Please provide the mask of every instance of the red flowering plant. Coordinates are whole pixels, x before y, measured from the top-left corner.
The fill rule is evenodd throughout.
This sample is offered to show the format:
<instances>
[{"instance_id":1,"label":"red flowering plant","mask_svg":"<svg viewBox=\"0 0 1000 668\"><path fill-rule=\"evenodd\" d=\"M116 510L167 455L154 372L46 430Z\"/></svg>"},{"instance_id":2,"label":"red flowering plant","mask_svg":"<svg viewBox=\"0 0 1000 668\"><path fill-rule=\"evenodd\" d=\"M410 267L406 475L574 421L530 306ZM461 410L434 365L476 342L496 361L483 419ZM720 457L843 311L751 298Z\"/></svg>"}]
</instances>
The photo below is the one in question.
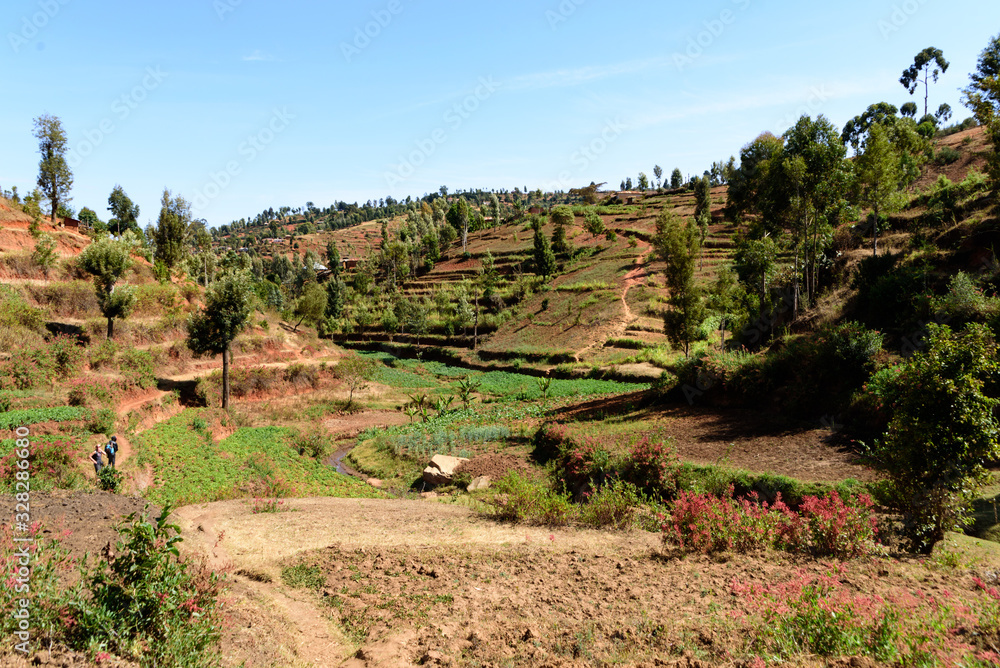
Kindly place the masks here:
<instances>
[{"instance_id":1,"label":"red flowering plant","mask_svg":"<svg viewBox=\"0 0 1000 668\"><path fill-rule=\"evenodd\" d=\"M82 476L76 465L79 455L76 441L66 439L48 440L43 437L32 439L28 447L31 472L31 488L37 490L45 490L55 488L72 488L82 481ZM14 474L18 471L17 464L17 452L13 450L0 459L0 486L13 488Z\"/></svg>"},{"instance_id":2,"label":"red flowering plant","mask_svg":"<svg viewBox=\"0 0 1000 668\"><path fill-rule=\"evenodd\" d=\"M663 499L675 497L678 489L677 475L680 465L680 459L669 440L651 438L647 435L635 442L630 449L627 459L622 464L622 477L650 496Z\"/></svg>"},{"instance_id":3,"label":"red flowering plant","mask_svg":"<svg viewBox=\"0 0 1000 668\"><path fill-rule=\"evenodd\" d=\"M835 491L822 498L805 496L797 513L778 498L774 503L760 502L755 492L740 499L734 498L731 485L724 497L681 491L662 526L664 545L686 551L708 553L733 550L745 551L770 547L787 551L850 558L871 554L877 550L877 523L871 512L872 504L870 499L861 496L854 505L845 503Z\"/></svg>"}]
</instances>

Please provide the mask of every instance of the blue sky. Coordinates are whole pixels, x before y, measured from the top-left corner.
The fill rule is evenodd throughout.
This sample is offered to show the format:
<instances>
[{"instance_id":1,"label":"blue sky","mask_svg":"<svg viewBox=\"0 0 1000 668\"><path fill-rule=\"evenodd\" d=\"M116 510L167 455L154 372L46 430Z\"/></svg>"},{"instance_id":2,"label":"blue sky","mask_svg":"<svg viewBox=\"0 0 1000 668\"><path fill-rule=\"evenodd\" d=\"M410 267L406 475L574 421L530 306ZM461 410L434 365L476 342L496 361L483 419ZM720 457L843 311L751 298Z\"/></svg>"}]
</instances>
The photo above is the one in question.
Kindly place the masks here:
<instances>
[{"instance_id":1,"label":"blue sky","mask_svg":"<svg viewBox=\"0 0 1000 668\"><path fill-rule=\"evenodd\" d=\"M897 80L917 52L931 45L943 50L952 67L930 91L931 108L949 102L958 120L968 116L959 94L988 40L1000 30L1000 4L992 0L851 0L821 3L754 0L717 0L700 3L573 0L448 3L431 0L381 0L343 3L247 0L177 0L167 3L60 0L6 0L0 49L5 91L0 109L0 188L32 189L38 161L31 119L46 112L60 117L70 140L74 181L72 206L90 206L106 219L107 196L117 183L141 206L141 223L155 221L164 186L194 202L196 214L216 226L267 208L422 195L444 185L454 188L568 188L604 181L613 184L659 165L692 175L733 154L762 131L783 132L803 113L825 115L839 126L877 101L923 103L921 94L911 98Z\"/></svg>"}]
</instances>

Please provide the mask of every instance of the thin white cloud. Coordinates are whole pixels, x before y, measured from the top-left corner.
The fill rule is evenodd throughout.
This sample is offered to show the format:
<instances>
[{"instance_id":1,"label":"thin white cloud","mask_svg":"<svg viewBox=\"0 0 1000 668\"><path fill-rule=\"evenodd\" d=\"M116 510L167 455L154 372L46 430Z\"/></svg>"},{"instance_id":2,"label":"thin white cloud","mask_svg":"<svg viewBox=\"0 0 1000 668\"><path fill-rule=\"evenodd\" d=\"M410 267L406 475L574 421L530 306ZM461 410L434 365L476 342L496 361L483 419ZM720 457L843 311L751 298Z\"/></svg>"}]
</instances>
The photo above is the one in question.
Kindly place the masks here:
<instances>
[{"instance_id":1,"label":"thin white cloud","mask_svg":"<svg viewBox=\"0 0 1000 668\"><path fill-rule=\"evenodd\" d=\"M692 104L672 108L668 111L640 114L630 119L630 129L635 130L671 123L692 118L705 118L713 116L722 116L754 109L777 109L779 114L796 112L803 107L807 107L806 112L814 116L822 113L827 105L846 98L875 95L885 91L884 76L873 75L866 78L854 78L837 81L826 81L790 80L777 83L764 90L740 94L730 94L716 101L705 101L695 94L684 91L682 95L699 101Z\"/></svg>"},{"instance_id":2,"label":"thin white cloud","mask_svg":"<svg viewBox=\"0 0 1000 668\"><path fill-rule=\"evenodd\" d=\"M273 55L265 53L258 49L253 51L252 53L242 58L243 61L248 62L269 62L277 60Z\"/></svg>"},{"instance_id":3,"label":"thin white cloud","mask_svg":"<svg viewBox=\"0 0 1000 668\"><path fill-rule=\"evenodd\" d=\"M661 69L669 66L671 62L666 56L648 59L630 61L605 65L589 66L578 68L559 69L546 72L540 72L516 76L505 83L505 87L512 89L523 90L527 89L534 90L552 88L577 86L612 77L625 75L653 69Z\"/></svg>"}]
</instances>

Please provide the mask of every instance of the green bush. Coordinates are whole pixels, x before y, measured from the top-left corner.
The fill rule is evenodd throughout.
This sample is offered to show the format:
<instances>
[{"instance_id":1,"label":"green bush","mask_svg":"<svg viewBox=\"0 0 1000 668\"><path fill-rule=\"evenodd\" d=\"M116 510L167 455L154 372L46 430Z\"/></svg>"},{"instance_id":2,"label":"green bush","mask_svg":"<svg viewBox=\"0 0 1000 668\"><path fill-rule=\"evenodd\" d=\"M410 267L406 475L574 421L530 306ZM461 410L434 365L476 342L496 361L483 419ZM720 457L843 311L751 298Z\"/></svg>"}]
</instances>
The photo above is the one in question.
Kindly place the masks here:
<instances>
[{"instance_id":1,"label":"green bush","mask_svg":"<svg viewBox=\"0 0 1000 668\"><path fill-rule=\"evenodd\" d=\"M944 147L938 151L934 157L935 164L940 165L948 165L960 160L962 153L950 147Z\"/></svg>"},{"instance_id":2,"label":"green bush","mask_svg":"<svg viewBox=\"0 0 1000 668\"><path fill-rule=\"evenodd\" d=\"M494 493L487 502L495 519L514 523L537 524L548 526L565 526L571 522L575 514L573 505L567 497L540 483L533 482L514 471L494 485Z\"/></svg>"},{"instance_id":3,"label":"green bush","mask_svg":"<svg viewBox=\"0 0 1000 668\"><path fill-rule=\"evenodd\" d=\"M70 634L71 644L84 647L101 646L116 655L139 662L143 666L168 666L187 667L214 665L218 659L217 644L220 628L216 615L217 598L224 582L205 566L198 567L181 559L176 544L181 540L178 527L166 523L170 509L168 504L154 523L132 514L118 528L120 538L112 559L97 561L85 575L90 598L81 597L70 604L70 617L75 623Z\"/></svg>"},{"instance_id":4,"label":"green bush","mask_svg":"<svg viewBox=\"0 0 1000 668\"><path fill-rule=\"evenodd\" d=\"M33 389L54 380L57 375L55 360L47 346L35 348L16 348L11 351L10 357L5 364L0 365L0 377L6 376L14 387L21 390Z\"/></svg>"},{"instance_id":5,"label":"green bush","mask_svg":"<svg viewBox=\"0 0 1000 668\"><path fill-rule=\"evenodd\" d=\"M55 489L75 489L85 485L85 480L79 468L78 444L72 440L55 437L30 437L28 447L31 464L31 490L44 491ZM17 466L19 460L15 440L0 442L0 452L7 451L0 461L0 486L8 490L15 490L16 473L20 470Z\"/></svg>"},{"instance_id":6,"label":"green bush","mask_svg":"<svg viewBox=\"0 0 1000 668\"><path fill-rule=\"evenodd\" d=\"M1000 458L1000 426L994 413L1000 401L984 392L987 387L994 391L1000 376L997 346L985 326L973 324L960 333L953 333L949 327L928 325L927 348L914 354L889 383L888 394L892 401L889 425L884 437L875 443L871 452L875 464L889 476L897 508L904 513L906 531L918 549L928 550L948 531L962 528L970 522L969 506L977 490L989 477L984 463Z\"/></svg>"},{"instance_id":7,"label":"green bush","mask_svg":"<svg viewBox=\"0 0 1000 668\"><path fill-rule=\"evenodd\" d=\"M328 433L319 428L315 428L309 431L297 434L293 442L293 448L301 455L311 457L314 459L320 459L330 454L330 437Z\"/></svg>"},{"instance_id":8,"label":"green bush","mask_svg":"<svg viewBox=\"0 0 1000 668\"><path fill-rule=\"evenodd\" d=\"M987 297L968 274L960 271L951 278L947 292L944 296L932 299L932 307L946 318L948 323L954 327L958 327L969 322L987 322L993 319L1000 311L1000 299L993 297Z\"/></svg>"},{"instance_id":9,"label":"green bush","mask_svg":"<svg viewBox=\"0 0 1000 668\"><path fill-rule=\"evenodd\" d=\"M149 351L126 348L119 354L119 371L130 386L145 389L155 388L156 382L153 357Z\"/></svg>"},{"instance_id":10,"label":"green bush","mask_svg":"<svg viewBox=\"0 0 1000 668\"><path fill-rule=\"evenodd\" d=\"M98 485L101 490L116 493L120 491L123 475L117 468L109 466L104 466L98 474Z\"/></svg>"},{"instance_id":11,"label":"green bush","mask_svg":"<svg viewBox=\"0 0 1000 668\"><path fill-rule=\"evenodd\" d=\"M115 433L115 428L117 417L113 410L105 408L94 411L86 426L87 430L95 434L102 434L109 437Z\"/></svg>"},{"instance_id":12,"label":"green bush","mask_svg":"<svg viewBox=\"0 0 1000 668\"><path fill-rule=\"evenodd\" d=\"M119 351L119 347L113 340L103 339L100 344L91 347L89 351L89 357L90 365L92 370L98 370L106 368L116 368L116 359Z\"/></svg>"},{"instance_id":13,"label":"green bush","mask_svg":"<svg viewBox=\"0 0 1000 668\"><path fill-rule=\"evenodd\" d=\"M45 319L43 310L30 306L22 294L12 286L0 284L0 329L6 329L23 328L40 334L44 332Z\"/></svg>"},{"instance_id":14,"label":"green bush","mask_svg":"<svg viewBox=\"0 0 1000 668\"><path fill-rule=\"evenodd\" d=\"M616 479L588 495L586 501L580 508L579 514L581 523L598 528L609 528L617 530L626 530L635 526L639 508L648 502L633 484Z\"/></svg>"}]
</instances>

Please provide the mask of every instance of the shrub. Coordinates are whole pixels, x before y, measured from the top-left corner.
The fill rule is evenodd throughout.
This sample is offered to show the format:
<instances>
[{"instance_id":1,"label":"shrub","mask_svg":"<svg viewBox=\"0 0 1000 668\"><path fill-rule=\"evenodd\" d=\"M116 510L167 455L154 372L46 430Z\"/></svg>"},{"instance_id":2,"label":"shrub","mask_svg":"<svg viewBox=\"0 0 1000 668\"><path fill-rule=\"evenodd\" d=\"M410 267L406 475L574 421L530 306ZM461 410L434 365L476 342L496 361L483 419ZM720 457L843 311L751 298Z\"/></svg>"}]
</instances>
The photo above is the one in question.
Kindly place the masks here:
<instances>
[{"instance_id":1,"label":"shrub","mask_svg":"<svg viewBox=\"0 0 1000 668\"><path fill-rule=\"evenodd\" d=\"M95 434L102 434L109 437L114 434L117 417L112 409L105 408L93 411L90 421L86 425L87 430Z\"/></svg>"},{"instance_id":2,"label":"shrub","mask_svg":"<svg viewBox=\"0 0 1000 668\"><path fill-rule=\"evenodd\" d=\"M52 315L76 318L85 318L94 316L100 313L93 285L88 281L77 281L40 284L26 284L24 287L30 297L40 306L47 308Z\"/></svg>"},{"instance_id":3,"label":"shrub","mask_svg":"<svg viewBox=\"0 0 1000 668\"><path fill-rule=\"evenodd\" d=\"M907 532L916 547L927 551L948 531L965 526L969 520L969 506L977 488L989 477L984 463L1000 457L1000 426L994 412L1000 400L983 393L987 383L994 385L1000 375L1000 364L997 360L998 349L984 325L971 324L963 333L953 333L948 327L931 324L926 349L915 353L888 384L888 396L892 398L890 423L886 435L871 449L875 464L889 475L897 508L904 513Z\"/></svg>"},{"instance_id":4,"label":"shrub","mask_svg":"<svg viewBox=\"0 0 1000 668\"><path fill-rule=\"evenodd\" d=\"M12 385L17 389L24 390L36 388L50 381L55 375L54 361L45 348L29 349L14 349L7 363L0 368L0 373L9 378Z\"/></svg>"},{"instance_id":5,"label":"shrub","mask_svg":"<svg viewBox=\"0 0 1000 668\"><path fill-rule=\"evenodd\" d=\"M324 457L329 454L330 450L329 441L329 434L320 429L316 428L297 435L293 443L294 448L301 456L307 456L317 459Z\"/></svg>"},{"instance_id":6,"label":"shrub","mask_svg":"<svg viewBox=\"0 0 1000 668\"><path fill-rule=\"evenodd\" d=\"M103 368L114 368L119 347L113 340L104 339L101 343L90 348L89 353L89 361L92 370L99 370Z\"/></svg>"},{"instance_id":7,"label":"shrub","mask_svg":"<svg viewBox=\"0 0 1000 668\"><path fill-rule=\"evenodd\" d=\"M824 656L870 656L887 665L895 665L899 657L898 642L900 634L899 616L895 608L878 597L871 597L867 593L853 594L846 592L835 574L813 576L801 574L789 582L770 584L732 582L732 593L741 600L754 617L746 619L754 653L763 653L787 660L806 653ZM914 661L912 655L900 665L925 665Z\"/></svg>"},{"instance_id":8,"label":"shrub","mask_svg":"<svg viewBox=\"0 0 1000 668\"><path fill-rule=\"evenodd\" d=\"M986 322L996 315L1000 307L1000 300L994 297L986 297L967 273L961 271L953 275L949 283L948 292L943 296L932 300L932 308L943 316L942 320L955 327L970 322Z\"/></svg>"},{"instance_id":9,"label":"shrub","mask_svg":"<svg viewBox=\"0 0 1000 668\"><path fill-rule=\"evenodd\" d=\"M301 363L295 363L290 365L285 369L284 376L284 380L297 388L309 387L314 388L318 387L320 379L318 369L314 366Z\"/></svg>"},{"instance_id":10,"label":"shrub","mask_svg":"<svg viewBox=\"0 0 1000 668\"><path fill-rule=\"evenodd\" d=\"M709 553L723 551L743 551L773 547L789 551L842 558L854 558L872 553L876 546L877 522L871 512L873 505L869 497L860 494L853 505L845 503L835 490L823 498L805 496L797 514L779 498L773 504L759 503L756 493L739 499L732 498L732 487L724 497L681 491L662 527L664 544L686 551Z\"/></svg>"},{"instance_id":11,"label":"shrub","mask_svg":"<svg viewBox=\"0 0 1000 668\"><path fill-rule=\"evenodd\" d=\"M123 475L118 469L110 466L104 466L98 474L98 486L101 490L116 493L120 491Z\"/></svg>"},{"instance_id":12,"label":"shrub","mask_svg":"<svg viewBox=\"0 0 1000 668\"><path fill-rule=\"evenodd\" d=\"M949 165L959 160L962 154L957 150L947 146L939 150L934 157L934 162L938 165Z\"/></svg>"},{"instance_id":13,"label":"shrub","mask_svg":"<svg viewBox=\"0 0 1000 668\"><path fill-rule=\"evenodd\" d=\"M83 483L84 479L78 467L77 444L71 440L50 440L31 438L28 447L31 466L31 488L40 491L51 489L68 489L80 487ZM13 490L17 470L17 451L13 450L0 459L0 483Z\"/></svg>"},{"instance_id":14,"label":"shrub","mask_svg":"<svg viewBox=\"0 0 1000 668\"><path fill-rule=\"evenodd\" d=\"M21 328L33 331L40 334L44 331L44 315L42 310L29 305L22 294L11 286L0 284L0 329L15 328Z\"/></svg>"},{"instance_id":15,"label":"shrub","mask_svg":"<svg viewBox=\"0 0 1000 668\"><path fill-rule=\"evenodd\" d=\"M679 459L670 441L652 440L648 436L644 436L631 447L628 457L622 466L622 477L636 487L649 495L660 498L674 498L678 488L678 477Z\"/></svg>"},{"instance_id":16,"label":"shrub","mask_svg":"<svg viewBox=\"0 0 1000 668\"><path fill-rule=\"evenodd\" d=\"M500 520L514 523L537 524L549 526L563 526L569 524L574 514L574 507L568 498L542 484L535 483L515 472L511 472L507 476L496 482L494 495L487 500L494 518Z\"/></svg>"},{"instance_id":17,"label":"shrub","mask_svg":"<svg viewBox=\"0 0 1000 668\"><path fill-rule=\"evenodd\" d=\"M251 505L251 510L252 514L271 513L281 512L283 509L284 501L276 498L271 499L263 498L253 498Z\"/></svg>"},{"instance_id":18,"label":"shrub","mask_svg":"<svg viewBox=\"0 0 1000 668\"><path fill-rule=\"evenodd\" d=\"M295 490L280 473L274 463L263 453L256 453L247 458L243 466L244 480L238 486L237 495L255 498L275 498L291 496Z\"/></svg>"},{"instance_id":19,"label":"shrub","mask_svg":"<svg viewBox=\"0 0 1000 668\"><path fill-rule=\"evenodd\" d=\"M153 358L150 352L128 348L120 352L119 363L119 369L126 382L129 386L147 389L155 387L156 383Z\"/></svg>"},{"instance_id":20,"label":"shrub","mask_svg":"<svg viewBox=\"0 0 1000 668\"><path fill-rule=\"evenodd\" d=\"M607 527L618 530L625 530L634 526L638 509L644 504L645 499L635 486L622 480L615 479L587 496L586 503L581 506L579 513L581 522L598 528Z\"/></svg>"},{"instance_id":21,"label":"shrub","mask_svg":"<svg viewBox=\"0 0 1000 668\"><path fill-rule=\"evenodd\" d=\"M215 663L220 628L216 618L217 598L222 588L222 580L205 566L182 560L178 555L179 528L166 522L170 510L168 505L154 523L131 514L118 528L120 537L115 552L109 559L97 561L85 575L90 597L80 597L69 604L68 619L72 621L71 644L85 647L95 640L118 656L139 661L142 666L201 666Z\"/></svg>"}]
</instances>

